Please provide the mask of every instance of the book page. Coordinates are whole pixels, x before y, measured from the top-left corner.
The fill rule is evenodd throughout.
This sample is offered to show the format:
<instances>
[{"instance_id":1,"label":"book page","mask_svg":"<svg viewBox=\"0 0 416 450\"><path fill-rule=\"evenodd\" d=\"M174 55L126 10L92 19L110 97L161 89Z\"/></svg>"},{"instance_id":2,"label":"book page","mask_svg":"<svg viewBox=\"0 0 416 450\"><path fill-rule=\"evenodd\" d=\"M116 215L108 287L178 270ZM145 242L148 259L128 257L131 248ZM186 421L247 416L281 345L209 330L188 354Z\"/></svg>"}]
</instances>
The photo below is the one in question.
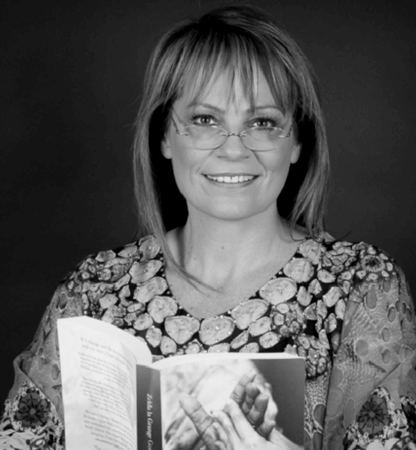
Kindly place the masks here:
<instances>
[{"instance_id":1,"label":"book page","mask_svg":"<svg viewBox=\"0 0 416 450\"><path fill-rule=\"evenodd\" d=\"M136 359L146 363L151 363L150 353L145 344L141 343L135 338L111 325L89 318L81 317L58 320L58 329L61 363L65 424L66 450L77 450L84 448L95 450L137 450L136 411Z\"/></svg>"}]
</instances>

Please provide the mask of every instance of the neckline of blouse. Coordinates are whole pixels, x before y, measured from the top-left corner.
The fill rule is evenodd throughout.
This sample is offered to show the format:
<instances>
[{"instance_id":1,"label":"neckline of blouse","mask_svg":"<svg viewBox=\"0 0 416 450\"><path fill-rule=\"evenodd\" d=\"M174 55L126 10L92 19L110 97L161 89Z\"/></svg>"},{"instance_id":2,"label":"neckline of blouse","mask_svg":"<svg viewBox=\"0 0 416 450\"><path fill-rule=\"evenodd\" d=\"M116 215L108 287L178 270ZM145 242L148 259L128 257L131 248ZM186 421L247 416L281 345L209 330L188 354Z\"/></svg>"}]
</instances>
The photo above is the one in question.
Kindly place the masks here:
<instances>
[{"instance_id":1,"label":"neckline of blouse","mask_svg":"<svg viewBox=\"0 0 416 450\"><path fill-rule=\"evenodd\" d=\"M268 278L268 280L259 287L251 294L236 305L220 314L218 314L206 317L197 317L183 307L177 299L172 290L169 282L166 276L166 261L161 248L159 251L157 257L162 263L162 267L160 271L160 275L166 284L166 292L174 301L178 307L178 309L184 311L188 317L191 317L201 322L206 319L214 318L231 315L232 311L244 303L251 300L261 298L260 291L269 283L279 277L287 277L283 270L296 258L306 258L301 252L301 248L307 241L312 240L320 244L321 244L321 238L314 238L306 234L305 237L299 240L299 244L294 252L288 260Z\"/></svg>"}]
</instances>

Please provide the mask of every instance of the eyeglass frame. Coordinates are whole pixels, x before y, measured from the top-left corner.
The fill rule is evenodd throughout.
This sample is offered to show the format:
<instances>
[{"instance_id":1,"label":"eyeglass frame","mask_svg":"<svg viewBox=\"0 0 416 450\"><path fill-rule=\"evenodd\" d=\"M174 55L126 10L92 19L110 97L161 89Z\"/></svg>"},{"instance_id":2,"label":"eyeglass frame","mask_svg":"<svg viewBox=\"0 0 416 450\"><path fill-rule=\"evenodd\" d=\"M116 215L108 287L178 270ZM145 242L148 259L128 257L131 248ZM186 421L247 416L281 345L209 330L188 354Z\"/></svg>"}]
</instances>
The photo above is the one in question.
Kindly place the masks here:
<instances>
[{"instance_id":1,"label":"eyeglass frame","mask_svg":"<svg viewBox=\"0 0 416 450\"><path fill-rule=\"evenodd\" d=\"M244 147L254 152L263 152L275 150L277 148L273 148L264 150L258 150L247 147L245 143L243 138L248 136L244 135L244 133L250 130L246 128L239 133L232 133L222 127L217 127L219 131L223 131L226 133L221 135L225 138L221 144L216 147L204 149L197 149L203 151L208 151L215 150L219 148L224 145L227 140L230 136L234 136L239 137ZM175 127L176 133L182 136L190 136L189 132L180 132L178 126L171 114L171 119ZM279 139L285 139L291 136L293 128L293 124L291 124L290 128L285 136L278 136ZM182 120L180 118L174 109L172 107L172 112L176 115L177 119L183 124ZM283 128L275 127L269 127L284 132ZM184 128L186 129L191 125L184 125Z\"/></svg>"}]
</instances>

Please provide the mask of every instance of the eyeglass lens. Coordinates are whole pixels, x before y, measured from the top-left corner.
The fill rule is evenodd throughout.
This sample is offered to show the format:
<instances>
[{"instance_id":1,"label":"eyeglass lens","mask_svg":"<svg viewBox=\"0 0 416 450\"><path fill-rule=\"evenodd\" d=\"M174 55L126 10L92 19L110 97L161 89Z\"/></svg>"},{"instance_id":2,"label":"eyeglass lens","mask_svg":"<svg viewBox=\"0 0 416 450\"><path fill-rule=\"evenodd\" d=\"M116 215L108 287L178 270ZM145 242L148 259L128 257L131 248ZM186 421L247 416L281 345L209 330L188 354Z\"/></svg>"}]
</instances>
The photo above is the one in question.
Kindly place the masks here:
<instances>
[{"instance_id":1,"label":"eyeglass lens","mask_svg":"<svg viewBox=\"0 0 416 450\"><path fill-rule=\"evenodd\" d=\"M256 151L262 151L271 150L277 147L277 141L282 138L287 137L290 135L277 128L269 129L249 129L237 134L229 134L225 129L209 127L201 129L201 127L188 126L189 133L192 138L197 149L205 150L209 150L217 148L223 145L229 137L239 137L242 141L244 146L249 149Z\"/></svg>"}]
</instances>

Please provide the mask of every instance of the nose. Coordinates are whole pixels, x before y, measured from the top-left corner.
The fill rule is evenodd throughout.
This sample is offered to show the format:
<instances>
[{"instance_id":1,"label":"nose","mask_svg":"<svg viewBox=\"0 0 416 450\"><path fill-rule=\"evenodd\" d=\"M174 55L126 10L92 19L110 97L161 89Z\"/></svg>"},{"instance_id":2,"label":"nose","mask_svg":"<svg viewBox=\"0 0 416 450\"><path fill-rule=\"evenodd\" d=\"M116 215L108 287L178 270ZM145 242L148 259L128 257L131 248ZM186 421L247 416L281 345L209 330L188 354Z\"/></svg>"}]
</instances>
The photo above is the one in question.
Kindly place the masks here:
<instances>
[{"instance_id":1,"label":"nose","mask_svg":"<svg viewBox=\"0 0 416 450\"><path fill-rule=\"evenodd\" d=\"M241 135L237 133L229 133L223 145L219 147L216 151L219 158L225 158L231 160L239 160L247 158L251 156L251 151L244 146Z\"/></svg>"}]
</instances>

